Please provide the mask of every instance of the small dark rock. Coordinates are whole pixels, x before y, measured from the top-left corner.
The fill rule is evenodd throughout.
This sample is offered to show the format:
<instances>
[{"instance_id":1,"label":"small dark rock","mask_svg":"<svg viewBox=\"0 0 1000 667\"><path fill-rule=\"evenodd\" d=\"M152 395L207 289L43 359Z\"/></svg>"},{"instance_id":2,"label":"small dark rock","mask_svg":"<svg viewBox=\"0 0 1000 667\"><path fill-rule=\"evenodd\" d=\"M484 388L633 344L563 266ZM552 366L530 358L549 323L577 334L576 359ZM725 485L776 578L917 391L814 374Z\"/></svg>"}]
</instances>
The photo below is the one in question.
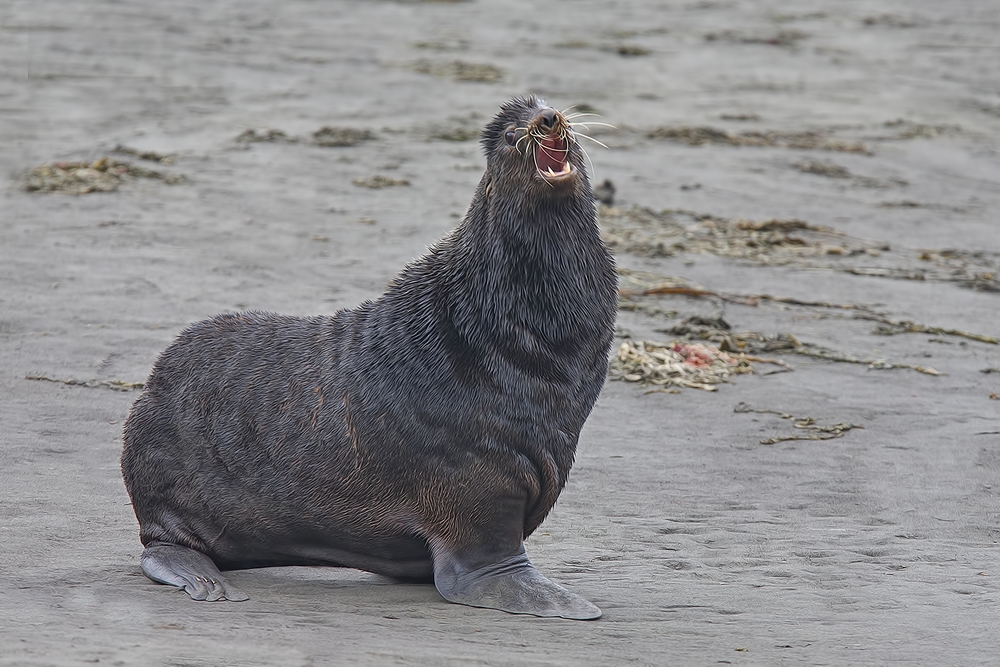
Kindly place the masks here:
<instances>
[{"instance_id":1,"label":"small dark rock","mask_svg":"<svg viewBox=\"0 0 1000 667\"><path fill-rule=\"evenodd\" d=\"M593 193L594 199L608 206L612 206L616 189L613 183L610 179L605 179L602 183L593 189Z\"/></svg>"}]
</instances>

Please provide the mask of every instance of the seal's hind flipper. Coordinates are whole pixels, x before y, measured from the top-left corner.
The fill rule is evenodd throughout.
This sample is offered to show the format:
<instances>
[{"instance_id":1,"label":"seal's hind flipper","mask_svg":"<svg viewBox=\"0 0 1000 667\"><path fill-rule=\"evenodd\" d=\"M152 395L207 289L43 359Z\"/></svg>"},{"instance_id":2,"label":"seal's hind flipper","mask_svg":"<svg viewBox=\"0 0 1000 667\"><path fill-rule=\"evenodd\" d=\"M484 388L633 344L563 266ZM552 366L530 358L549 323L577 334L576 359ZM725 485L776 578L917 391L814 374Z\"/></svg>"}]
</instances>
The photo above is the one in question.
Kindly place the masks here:
<instances>
[{"instance_id":1,"label":"seal's hind flipper","mask_svg":"<svg viewBox=\"0 0 1000 667\"><path fill-rule=\"evenodd\" d=\"M219 600L240 601L248 600L249 596L235 589L222 575L213 561L205 554L179 545L153 542L145 548L140 561L141 567L146 576L155 581L181 588L196 600L215 601Z\"/></svg>"},{"instance_id":2,"label":"seal's hind flipper","mask_svg":"<svg viewBox=\"0 0 1000 667\"><path fill-rule=\"evenodd\" d=\"M559 617L577 620L594 620L602 615L601 610L590 602L554 583L539 573L528 560L522 545L520 551L512 557L474 569L465 568L457 557L449 553L434 553L435 586L443 598L452 602L478 607L491 608L517 614L528 614L543 617Z\"/></svg>"}]
</instances>

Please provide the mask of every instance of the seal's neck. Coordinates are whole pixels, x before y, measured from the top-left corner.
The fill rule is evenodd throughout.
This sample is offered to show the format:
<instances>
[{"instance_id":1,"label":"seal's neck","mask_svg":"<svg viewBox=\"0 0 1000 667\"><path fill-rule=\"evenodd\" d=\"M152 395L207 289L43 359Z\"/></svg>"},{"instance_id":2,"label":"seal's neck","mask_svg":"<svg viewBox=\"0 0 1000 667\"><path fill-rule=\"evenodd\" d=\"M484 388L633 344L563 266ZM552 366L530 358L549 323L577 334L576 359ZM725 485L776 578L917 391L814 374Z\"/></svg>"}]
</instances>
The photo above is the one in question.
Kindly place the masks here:
<instances>
[{"instance_id":1,"label":"seal's neck","mask_svg":"<svg viewBox=\"0 0 1000 667\"><path fill-rule=\"evenodd\" d=\"M493 189L485 176L467 216L452 237L455 278L453 307L469 338L519 340L529 347L571 345L579 339L605 336L613 327L616 281L613 262L599 235L594 204L585 181L575 192L535 197L505 193Z\"/></svg>"}]
</instances>

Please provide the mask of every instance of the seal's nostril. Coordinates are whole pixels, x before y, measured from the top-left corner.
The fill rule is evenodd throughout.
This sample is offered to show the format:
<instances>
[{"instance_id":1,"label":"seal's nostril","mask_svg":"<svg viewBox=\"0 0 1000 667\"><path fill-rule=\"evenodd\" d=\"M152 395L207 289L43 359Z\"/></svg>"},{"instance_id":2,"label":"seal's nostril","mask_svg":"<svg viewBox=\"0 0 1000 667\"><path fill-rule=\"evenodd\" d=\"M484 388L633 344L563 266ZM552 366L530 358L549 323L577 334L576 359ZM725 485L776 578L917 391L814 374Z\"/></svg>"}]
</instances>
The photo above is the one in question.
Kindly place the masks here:
<instances>
[{"instance_id":1,"label":"seal's nostril","mask_svg":"<svg viewBox=\"0 0 1000 667\"><path fill-rule=\"evenodd\" d=\"M548 109L539 114L539 122L544 129L551 129L555 126L556 120L556 113L553 109Z\"/></svg>"}]
</instances>

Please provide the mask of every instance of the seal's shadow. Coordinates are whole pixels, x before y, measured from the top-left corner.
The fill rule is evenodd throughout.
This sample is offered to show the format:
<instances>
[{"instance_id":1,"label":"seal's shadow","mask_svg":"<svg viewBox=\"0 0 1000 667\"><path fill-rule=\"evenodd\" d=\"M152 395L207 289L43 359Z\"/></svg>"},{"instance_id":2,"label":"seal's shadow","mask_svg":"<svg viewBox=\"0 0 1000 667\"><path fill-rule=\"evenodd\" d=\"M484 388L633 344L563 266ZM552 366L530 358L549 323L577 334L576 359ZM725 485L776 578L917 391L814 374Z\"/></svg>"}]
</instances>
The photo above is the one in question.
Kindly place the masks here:
<instances>
[{"instance_id":1,"label":"seal's shadow","mask_svg":"<svg viewBox=\"0 0 1000 667\"><path fill-rule=\"evenodd\" d=\"M437 601L446 604L431 582L417 583L403 581L355 569L320 566L288 566L232 571L227 572L227 576L245 590L252 591L251 600L270 601L283 598L301 600L326 601L333 605L371 605L379 611L383 611L394 605L414 603L423 605Z\"/></svg>"}]
</instances>

